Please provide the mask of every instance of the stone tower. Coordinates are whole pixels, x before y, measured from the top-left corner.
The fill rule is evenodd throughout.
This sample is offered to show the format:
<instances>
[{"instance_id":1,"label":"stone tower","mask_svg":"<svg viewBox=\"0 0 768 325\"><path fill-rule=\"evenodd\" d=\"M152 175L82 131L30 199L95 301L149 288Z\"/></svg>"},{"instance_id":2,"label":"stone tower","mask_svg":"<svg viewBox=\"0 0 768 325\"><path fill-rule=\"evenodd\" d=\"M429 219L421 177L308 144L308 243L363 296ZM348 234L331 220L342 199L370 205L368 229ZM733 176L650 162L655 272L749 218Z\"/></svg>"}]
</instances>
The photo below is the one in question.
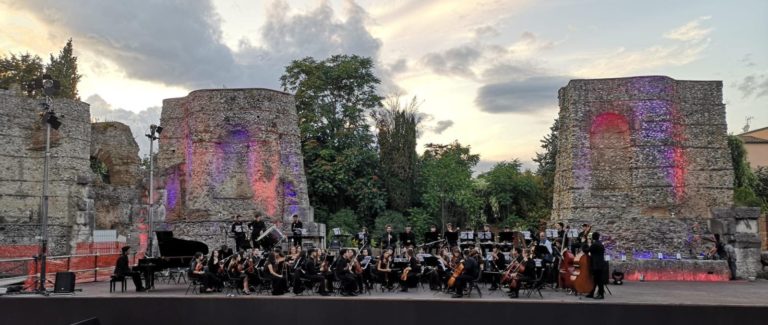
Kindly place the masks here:
<instances>
[{"instance_id":1,"label":"stone tower","mask_svg":"<svg viewBox=\"0 0 768 325\"><path fill-rule=\"evenodd\" d=\"M291 94L265 89L218 89L193 91L187 97L164 100L161 120L162 132L157 164L160 176L156 216L178 235L204 241L210 245L231 244L225 237L234 215L241 214L246 222L252 220L254 213L261 213L272 223L280 223L286 229L291 215L298 214L312 235L325 233L313 222L313 214L309 204L294 98Z\"/></svg>"},{"instance_id":2,"label":"stone tower","mask_svg":"<svg viewBox=\"0 0 768 325\"><path fill-rule=\"evenodd\" d=\"M662 76L611 79L572 80L559 91L560 125L552 218L574 225L584 222L596 225L594 229L612 237L609 249L630 253L655 252L697 254L692 238L706 230L711 208L732 206L733 174L727 140L727 129L721 81L680 81Z\"/></svg>"}]
</instances>

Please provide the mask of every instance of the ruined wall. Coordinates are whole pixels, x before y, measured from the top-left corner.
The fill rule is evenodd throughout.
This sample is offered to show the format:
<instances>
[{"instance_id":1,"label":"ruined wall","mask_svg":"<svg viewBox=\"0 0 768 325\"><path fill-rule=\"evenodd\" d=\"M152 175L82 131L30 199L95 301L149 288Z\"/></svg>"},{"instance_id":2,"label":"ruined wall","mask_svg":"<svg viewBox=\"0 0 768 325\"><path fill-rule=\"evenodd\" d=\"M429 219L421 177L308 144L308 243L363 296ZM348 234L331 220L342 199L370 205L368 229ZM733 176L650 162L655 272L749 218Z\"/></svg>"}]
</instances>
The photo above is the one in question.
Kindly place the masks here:
<instances>
[{"instance_id":1,"label":"ruined wall","mask_svg":"<svg viewBox=\"0 0 768 325\"><path fill-rule=\"evenodd\" d=\"M104 178L94 174L93 178L94 204L95 218L93 226L97 229L114 229L127 238L128 243L138 248L138 238L142 229L138 229L139 225L143 224L147 213L142 204L146 199L143 195L146 191L144 184L146 171L140 169L139 147L128 126L118 122L101 122L91 124L91 131L92 139L90 149L91 158L105 165L108 175Z\"/></svg>"},{"instance_id":2,"label":"ruined wall","mask_svg":"<svg viewBox=\"0 0 768 325\"><path fill-rule=\"evenodd\" d=\"M40 235L39 211L41 204L45 139L45 127L38 114L41 110L38 105L42 100L19 96L11 91L0 91L0 168L0 245L5 249L0 254L6 256L30 256L36 254L39 243L35 237ZM88 240L90 235L89 223L93 216L93 193L88 185L91 172L89 166L91 128L89 106L84 102L62 99L56 99L52 104L62 124L59 130L52 130L49 194L49 214L50 254L63 254L73 252L77 242Z\"/></svg>"},{"instance_id":3,"label":"ruined wall","mask_svg":"<svg viewBox=\"0 0 768 325\"><path fill-rule=\"evenodd\" d=\"M248 222L256 211L268 217L272 223L283 222L287 225L291 215L298 214L312 232L317 233L308 199L294 98L291 94L265 89L219 89L193 91L187 97L164 100L161 121L163 127L158 158L157 209L155 214L162 223L160 228L165 227L174 231L176 235L204 241L212 245L218 245L224 240L232 215L241 214Z\"/></svg>"},{"instance_id":4,"label":"ruined wall","mask_svg":"<svg viewBox=\"0 0 768 325\"><path fill-rule=\"evenodd\" d=\"M684 256L696 255L704 248L699 235L707 232L707 222L711 216L710 207L729 207L732 203L732 187L733 173L726 138L725 106L722 102L722 83L718 81L680 81L661 76L611 79L573 80L559 91L560 109L560 126L552 218L574 224L585 222L595 225L595 230L610 236L608 250L626 252L630 258L660 252L670 255L680 253Z\"/></svg>"}]
</instances>

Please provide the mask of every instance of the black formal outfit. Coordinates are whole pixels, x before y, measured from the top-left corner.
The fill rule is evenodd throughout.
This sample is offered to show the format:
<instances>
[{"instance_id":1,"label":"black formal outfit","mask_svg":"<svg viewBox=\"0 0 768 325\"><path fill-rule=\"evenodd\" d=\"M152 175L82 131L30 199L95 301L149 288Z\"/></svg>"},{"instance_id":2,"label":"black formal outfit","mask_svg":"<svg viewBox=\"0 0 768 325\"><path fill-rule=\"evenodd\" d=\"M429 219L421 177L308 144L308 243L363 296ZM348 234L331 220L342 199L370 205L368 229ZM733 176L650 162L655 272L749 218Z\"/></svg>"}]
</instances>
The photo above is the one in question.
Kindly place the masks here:
<instances>
[{"instance_id":1,"label":"black formal outfit","mask_svg":"<svg viewBox=\"0 0 768 325\"><path fill-rule=\"evenodd\" d=\"M458 246L459 233L456 231L445 231L444 233L444 237L442 238L446 239L447 242L450 248L457 246Z\"/></svg>"},{"instance_id":2,"label":"black formal outfit","mask_svg":"<svg viewBox=\"0 0 768 325\"><path fill-rule=\"evenodd\" d=\"M380 241L380 245L382 249L390 249L394 250L396 246L398 240L395 234L390 232L385 232L382 236Z\"/></svg>"},{"instance_id":3,"label":"black formal outfit","mask_svg":"<svg viewBox=\"0 0 768 325\"><path fill-rule=\"evenodd\" d=\"M439 233L436 229L435 231L430 231L425 233L424 236L425 244L430 244L424 247L427 253L433 254L433 250L436 254L437 251L438 243L433 243L439 240Z\"/></svg>"},{"instance_id":4,"label":"black formal outfit","mask_svg":"<svg viewBox=\"0 0 768 325\"><path fill-rule=\"evenodd\" d=\"M303 223L299 220L291 223L291 229L293 237L292 236L293 245L296 246L301 246L302 244L302 235Z\"/></svg>"},{"instance_id":5,"label":"black formal outfit","mask_svg":"<svg viewBox=\"0 0 768 325\"><path fill-rule=\"evenodd\" d=\"M261 247L263 250L263 248L257 240L258 238L265 229L266 231L266 226L265 222L260 220L258 221L254 220L248 224L248 227L251 231L251 236L252 248L257 248Z\"/></svg>"},{"instance_id":6,"label":"black formal outfit","mask_svg":"<svg viewBox=\"0 0 768 325\"><path fill-rule=\"evenodd\" d=\"M471 281L475 281L477 279L480 272L480 268L478 263L476 259L472 257L467 257L464 261L464 269L461 275L457 277L455 282L456 290L456 296L461 296L463 295L466 284Z\"/></svg>"},{"instance_id":7,"label":"black formal outfit","mask_svg":"<svg viewBox=\"0 0 768 325\"><path fill-rule=\"evenodd\" d=\"M357 235L358 245L360 249L363 249L370 248L370 234L367 232L359 232Z\"/></svg>"},{"instance_id":8,"label":"black formal outfit","mask_svg":"<svg viewBox=\"0 0 768 325\"><path fill-rule=\"evenodd\" d=\"M392 259L386 260L381 257L377 263L377 272L380 279L382 286L391 290L393 286L393 278L395 275L393 271L388 272L380 271L378 269L391 269Z\"/></svg>"},{"instance_id":9,"label":"black formal outfit","mask_svg":"<svg viewBox=\"0 0 768 325\"><path fill-rule=\"evenodd\" d=\"M585 251L590 254L590 269L593 274L593 280L596 285L597 293L596 297L602 298L604 295L604 286L607 278L608 264L605 259L604 252L605 254L605 249L603 245L599 240L595 240ZM591 292L589 296L594 295Z\"/></svg>"},{"instance_id":10,"label":"black formal outfit","mask_svg":"<svg viewBox=\"0 0 768 325\"><path fill-rule=\"evenodd\" d=\"M413 248L415 246L416 242L415 233L411 232L402 232L404 233L400 233L399 239L402 250L403 249ZM404 252L401 253L404 254Z\"/></svg>"},{"instance_id":11,"label":"black formal outfit","mask_svg":"<svg viewBox=\"0 0 768 325\"><path fill-rule=\"evenodd\" d=\"M143 291L144 289L143 285L142 285L140 272L132 271L129 265L128 259L128 255L122 254L117 260L116 265L114 270L114 274L119 277L131 277L134 283L135 287L137 291Z\"/></svg>"},{"instance_id":12,"label":"black formal outfit","mask_svg":"<svg viewBox=\"0 0 768 325\"><path fill-rule=\"evenodd\" d=\"M410 257L408 267L412 268L411 269L408 274L406 281L403 281L401 277L399 280L401 288L401 292L402 291L406 293L409 287L416 287L418 283L418 276L421 272L420 265L415 257Z\"/></svg>"},{"instance_id":13,"label":"black formal outfit","mask_svg":"<svg viewBox=\"0 0 768 325\"><path fill-rule=\"evenodd\" d=\"M302 269L303 271L302 278L307 279L312 284L322 283L319 287L319 293L322 295L327 295L327 287L324 282L325 278L324 276L320 274L319 266L314 259L309 258L304 264Z\"/></svg>"},{"instance_id":14,"label":"black formal outfit","mask_svg":"<svg viewBox=\"0 0 768 325\"><path fill-rule=\"evenodd\" d=\"M335 270L335 275L337 279L341 282L341 295L355 295L354 292L356 288L356 283L354 274L350 270L350 261L343 257L336 263Z\"/></svg>"},{"instance_id":15,"label":"black formal outfit","mask_svg":"<svg viewBox=\"0 0 768 325\"><path fill-rule=\"evenodd\" d=\"M231 227L231 231L234 235L236 247L236 251L240 251L240 249L245 249L246 243L246 231L245 227L241 221L235 221Z\"/></svg>"},{"instance_id":16,"label":"black formal outfit","mask_svg":"<svg viewBox=\"0 0 768 325\"><path fill-rule=\"evenodd\" d=\"M284 261L277 262L275 259L269 261L274 273L282 275L282 277L276 276L270 273L272 280L272 295L280 295L284 294L287 290L287 280L285 277L284 271L286 266Z\"/></svg>"}]
</instances>

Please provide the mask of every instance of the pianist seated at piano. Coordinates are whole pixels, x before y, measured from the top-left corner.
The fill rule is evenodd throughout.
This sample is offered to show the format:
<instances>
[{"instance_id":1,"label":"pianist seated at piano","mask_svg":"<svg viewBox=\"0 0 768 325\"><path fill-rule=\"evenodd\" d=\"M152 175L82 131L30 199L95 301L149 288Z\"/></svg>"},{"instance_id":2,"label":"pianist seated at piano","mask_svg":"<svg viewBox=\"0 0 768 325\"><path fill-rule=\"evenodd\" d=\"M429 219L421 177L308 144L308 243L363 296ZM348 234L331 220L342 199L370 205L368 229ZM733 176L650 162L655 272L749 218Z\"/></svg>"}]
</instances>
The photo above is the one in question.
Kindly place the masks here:
<instances>
[{"instance_id":1,"label":"pianist seated at piano","mask_svg":"<svg viewBox=\"0 0 768 325\"><path fill-rule=\"evenodd\" d=\"M116 265L114 270L114 274L119 277L131 277L135 285L136 291L139 292L145 291L141 281L141 277L140 273L136 271L132 271L129 265L128 256L128 252L131 246L123 246L122 249L122 253L117 260Z\"/></svg>"}]
</instances>

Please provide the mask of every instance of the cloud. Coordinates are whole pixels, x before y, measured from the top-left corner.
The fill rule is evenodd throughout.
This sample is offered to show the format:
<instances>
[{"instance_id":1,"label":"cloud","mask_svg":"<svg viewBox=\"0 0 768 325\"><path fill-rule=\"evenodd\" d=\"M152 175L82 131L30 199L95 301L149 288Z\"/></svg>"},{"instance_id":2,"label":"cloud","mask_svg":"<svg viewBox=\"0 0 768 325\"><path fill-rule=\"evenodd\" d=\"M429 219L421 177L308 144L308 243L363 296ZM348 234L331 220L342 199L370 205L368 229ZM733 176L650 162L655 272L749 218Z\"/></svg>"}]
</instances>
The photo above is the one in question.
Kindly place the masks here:
<instances>
[{"instance_id":1,"label":"cloud","mask_svg":"<svg viewBox=\"0 0 768 325\"><path fill-rule=\"evenodd\" d=\"M442 121L438 121L436 126L434 127L433 132L437 134L440 134L455 124L452 120L440 120Z\"/></svg>"},{"instance_id":2,"label":"cloud","mask_svg":"<svg viewBox=\"0 0 768 325\"><path fill-rule=\"evenodd\" d=\"M436 73L444 75L453 75L463 77L473 78L475 74L472 69L472 65L479 60L483 53L477 48L471 45L464 45L452 48L442 53L429 53L422 58L422 63Z\"/></svg>"},{"instance_id":3,"label":"cloud","mask_svg":"<svg viewBox=\"0 0 768 325\"><path fill-rule=\"evenodd\" d=\"M686 42L691 41L699 41L707 38L713 29L711 28L705 28L701 27L701 23L711 18L711 16L702 16L684 25L666 32L663 36L669 39L682 41Z\"/></svg>"},{"instance_id":4,"label":"cloud","mask_svg":"<svg viewBox=\"0 0 768 325\"><path fill-rule=\"evenodd\" d=\"M191 88L232 87L263 87L278 88L280 75L291 60L310 56L320 59L336 54L354 54L378 59L382 41L371 35L366 26L369 14L353 1L346 1L345 20L339 18L329 2L321 2L316 8L305 13L289 14L291 9L285 1L274 1L266 5L266 21L260 30L259 44L252 44L244 38L236 49L231 49L223 42L220 19L210 0L188 1L82 1L77 7L66 2L51 0L32 0L11 4L46 21L54 32L73 37L84 48L116 63L128 77ZM395 84L390 80L383 80L384 84Z\"/></svg>"},{"instance_id":5,"label":"cloud","mask_svg":"<svg viewBox=\"0 0 768 325\"><path fill-rule=\"evenodd\" d=\"M138 144L140 149L139 153L140 157L148 156L149 152L149 146L148 139L143 136L148 130L151 124L159 124L161 111L161 107L150 107L139 112L134 112L118 108L114 108L101 97L97 93L85 99L86 103L90 104L91 119L95 122L117 121L125 124L129 126L135 140Z\"/></svg>"},{"instance_id":6,"label":"cloud","mask_svg":"<svg viewBox=\"0 0 768 325\"><path fill-rule=\"evenodd\" d=\"M543 77L533 77L520 80L510 80L503 82L487 84L481 87L478 91L475 101L482 111L489 113L529 113L544 109L557 107L557 93L559 88L566 85L570 78L565 76L545 76Z\"/></svg>"},{"instance_id":7,"label":"cloud","mask_svg":"<svg viewBox=\"0 0 768 325\"><path fill-rule=\"evenodd\" d=\"M742 97L745 98L751 97L754 93L756 99L768 95L768 77L765 75L756 76L758 75L747 75L742 81L735 84L736 88L742 93Z\"/></svg>"}]
</instances>

